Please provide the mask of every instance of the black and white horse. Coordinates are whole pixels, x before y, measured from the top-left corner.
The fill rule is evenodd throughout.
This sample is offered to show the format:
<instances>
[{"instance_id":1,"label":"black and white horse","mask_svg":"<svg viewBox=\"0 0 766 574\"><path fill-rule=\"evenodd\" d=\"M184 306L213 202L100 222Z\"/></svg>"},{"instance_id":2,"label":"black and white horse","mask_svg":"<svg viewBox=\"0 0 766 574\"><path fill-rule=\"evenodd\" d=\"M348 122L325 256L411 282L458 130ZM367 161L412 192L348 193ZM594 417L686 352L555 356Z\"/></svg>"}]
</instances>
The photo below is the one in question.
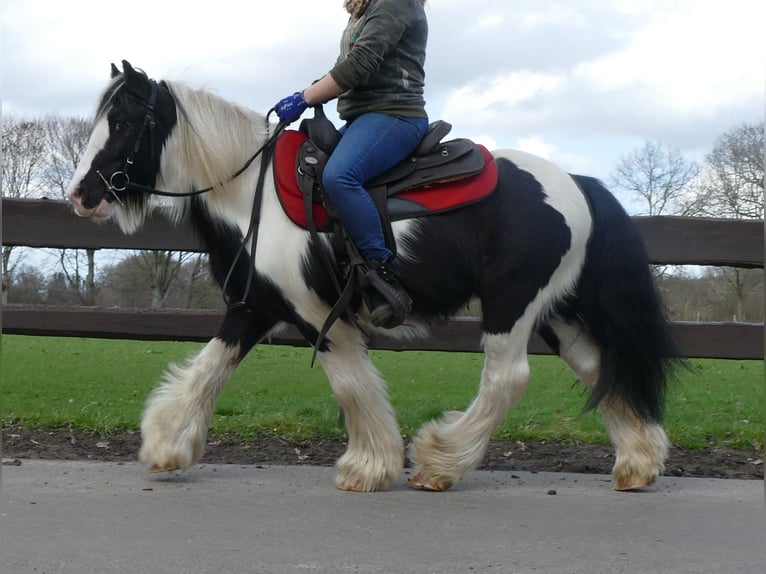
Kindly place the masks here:
<instances>
[{"instance_id":1,"label":"black and white horse","mask_svg":"<svg viewBox=\"0 0 766 574\"><path fill-rule=\"evenodd\" d=\"M393 223L398 249L395 269L414 301L407 323L387 332L388 336L420 337L475 297L481 302L485 362L476 397L464 412L451 412L423 426L412 440L408 455L418 471L410 482L425 489L446 490L481 463L493 431L525 391L530 375L526 347L533 331L541 333L591 393L587 406L600 409L616 452L615 489L636 489L652 483L663 468L669 445L661 421L666 383L672 368L673 346L648 267L644 246L631 221L612 195L596 179L568 174L546 160L518 151L493 152L499 176L496 190L487 198L456 211ZM330 241L324 234L316 245L309 233L289 220L276 196L270 164L256 162L232 179L251 155L270 138L267 118L202 90L167 80L156 83L124 61L122 71L112 66L112 77L101 97L89 143L68 191L77 215L114 219L126 234L138 230L151 207L143 186L171 193L165 205L174 218L191 226L205 244L214 275L233 301L245 296L245 305L231 305L215 337L183 366L171 366L161 384L149 397L142 419L140 460L154 472L186 468L201 459L215 402L237 365L254 345L283 326L293 324L313 344L338 295L320 259L320 250L330 253ZM344 414L349 447L337 463L337 488L370 492L385 488L401 475L406 451L384 383L368 356L365 333L344 317L333 324L317 353ZM256 219L254 256L237 252L253 228L253 206L259 173L267 170ZM358 297L355 310L363 323L368 312ZM208 188L204 194L183 195Z\"/></svg>"}]
</instances>

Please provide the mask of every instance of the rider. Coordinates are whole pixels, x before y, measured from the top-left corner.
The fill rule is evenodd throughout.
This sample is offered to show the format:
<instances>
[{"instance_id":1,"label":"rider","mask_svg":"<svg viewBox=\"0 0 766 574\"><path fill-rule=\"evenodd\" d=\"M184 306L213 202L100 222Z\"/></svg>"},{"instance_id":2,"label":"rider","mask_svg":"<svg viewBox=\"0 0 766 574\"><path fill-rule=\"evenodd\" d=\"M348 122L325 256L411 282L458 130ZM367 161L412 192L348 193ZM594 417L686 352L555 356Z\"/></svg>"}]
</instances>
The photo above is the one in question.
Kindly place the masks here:
<instances>
[{"instance_id":1,"label":"rider","mask_svg":"<svg viewBox=\"0 0 766 574\"><path fill-rule=\"evenodd\" d=\"M340 56L331 70L312 85L281 100L275 106L276 113L285 124L295 121L309 106L326 102L336 97L339 117L347 123L340 130L342 136L324 169L323 186L349 235L365 261L367 283L376 290L371 311L371 321L378 326L390 328L400 325L411 308L411 298L392 271L393 253L386 246L379 216L372 199L362 185L394 166L411 154L428 131L428 121L423 93L425 76L424 67L428 30L424 6L426 0L344 0L350 18L341 39Z\"/></svg>"}]
</instances>

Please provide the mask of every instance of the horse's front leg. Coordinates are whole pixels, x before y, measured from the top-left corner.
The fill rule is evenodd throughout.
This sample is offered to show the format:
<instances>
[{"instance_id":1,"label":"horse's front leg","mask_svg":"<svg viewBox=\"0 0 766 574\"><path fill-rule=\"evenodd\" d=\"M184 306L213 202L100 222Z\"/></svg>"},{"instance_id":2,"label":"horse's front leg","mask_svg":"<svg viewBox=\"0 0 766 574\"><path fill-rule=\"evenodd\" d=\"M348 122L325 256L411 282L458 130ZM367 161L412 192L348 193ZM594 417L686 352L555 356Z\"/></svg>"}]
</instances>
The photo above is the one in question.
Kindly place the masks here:
<instances>
[{"instance_id":1,"label":"horse's front leg","mask_svg":"<svg viewBox=\"0 0 766 574\"><path fill-rule=\"evenodd\" d=\"M345 323L337 322L330 333L331 342L328 350L319 354L320 360L342 409L348 434L348 445L346 451L337 463L336 485L338 489L362 492L367 492L385 489L401 474L404 463L404 446L394 412L388 398L384 382L370 360L364 343L359 332Z\"/></svg>"},{"instance_id":2,"label":"horse's front leg","mask_svg":"<svg viewBox=\"0 0 766 574\"><path fill-rule=\"evenodd\" d=\"M162 383L150 395L143 413L141 426L142 444L139 455L140 462L147 465L152 473L186 468L197 462L203 454L209 425L217 399L238 364L255 344L273 327L274 322L254 310L239 308L227 312L217 334L199 353L192 357L183 365L170 365Z\"/></svg>"}]
</instances>

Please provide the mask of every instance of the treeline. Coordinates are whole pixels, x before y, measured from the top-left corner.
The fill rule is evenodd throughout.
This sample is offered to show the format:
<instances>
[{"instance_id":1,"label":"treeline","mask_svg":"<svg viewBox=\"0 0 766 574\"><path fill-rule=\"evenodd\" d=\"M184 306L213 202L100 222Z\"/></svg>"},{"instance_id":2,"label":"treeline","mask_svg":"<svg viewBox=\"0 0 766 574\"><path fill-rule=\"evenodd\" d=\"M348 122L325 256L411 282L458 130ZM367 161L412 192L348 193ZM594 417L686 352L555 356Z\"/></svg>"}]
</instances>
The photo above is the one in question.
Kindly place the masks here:
<instances>
[{"instance_id":1,"label":"treeline","mask_svg":"<svg viewBox=\"0 0 766 574\"><path fill-rule=\"evenodd\" d=\"M191 308L210 309L223 308L221 291L210 275L206 255L168 251L138 251L126 256L115 264L103 266L89 287L83 282L74 282L68 272L60 270L46 276L38 266L22 265L13 275L13 281L8 287L5 298L7 303L59 305L85 305L148 308Z\"/></svg>"},{"instance_id":2,"label":"treeline","mask_svg":"<svg viewBox=\"0 0 766 574\"><path fill-rule=\"evenodd\" d=\"M756 269L708 268L698 275L681 270L671 274L663 274L657 278L657 283L670 319L678 321L715 322L724 321L754 322L759 323L764 321L763 288L763 270Z\"/></svg>"},{"instance_id":3,"label":"treeline","mask_svg":"<svg viewBox=\"0 0 766 574\"><path fill-rule=\"evenodd\" d=\"M136 252L115 264L104 267L96 277L91 305L145 308L150 307L216 309L224 309L221 292L210 276L205 255L171 252ZM764 322L763 291L763 271L725 268L691 269L678 268L671 271L663 269L658 272L656 281L671 320L704 322L724 321ZM62 305L83 305L83 294L71 284L61 270L46 277L37 267L23 266L14 275L14 281L7 293L7 303ZM157 274L168 271L170 275Z\"/></svg>"}]
</instances>

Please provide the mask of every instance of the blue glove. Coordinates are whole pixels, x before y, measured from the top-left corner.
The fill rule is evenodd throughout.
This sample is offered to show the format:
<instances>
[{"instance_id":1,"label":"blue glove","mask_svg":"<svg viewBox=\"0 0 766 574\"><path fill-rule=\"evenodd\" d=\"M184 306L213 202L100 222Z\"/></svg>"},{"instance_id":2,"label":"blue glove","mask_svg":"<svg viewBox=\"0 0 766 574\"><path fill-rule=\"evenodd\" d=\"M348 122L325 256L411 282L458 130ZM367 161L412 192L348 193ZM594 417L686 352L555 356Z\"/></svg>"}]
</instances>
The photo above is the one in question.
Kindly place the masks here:
<instances>
[{"instance_id":1,"label":"blue glove","mask_svg":"<svg viewBox=\"0 0 766 574\"><path fill-rule=\"evenodd\" d=\"M308 105L305 100L302 92L296 92L290 96L284 98L275 105L275 111L279 118L284 124L288 125L299 118L303 112L307 109Z\"/></svg>"}]
</instances>

